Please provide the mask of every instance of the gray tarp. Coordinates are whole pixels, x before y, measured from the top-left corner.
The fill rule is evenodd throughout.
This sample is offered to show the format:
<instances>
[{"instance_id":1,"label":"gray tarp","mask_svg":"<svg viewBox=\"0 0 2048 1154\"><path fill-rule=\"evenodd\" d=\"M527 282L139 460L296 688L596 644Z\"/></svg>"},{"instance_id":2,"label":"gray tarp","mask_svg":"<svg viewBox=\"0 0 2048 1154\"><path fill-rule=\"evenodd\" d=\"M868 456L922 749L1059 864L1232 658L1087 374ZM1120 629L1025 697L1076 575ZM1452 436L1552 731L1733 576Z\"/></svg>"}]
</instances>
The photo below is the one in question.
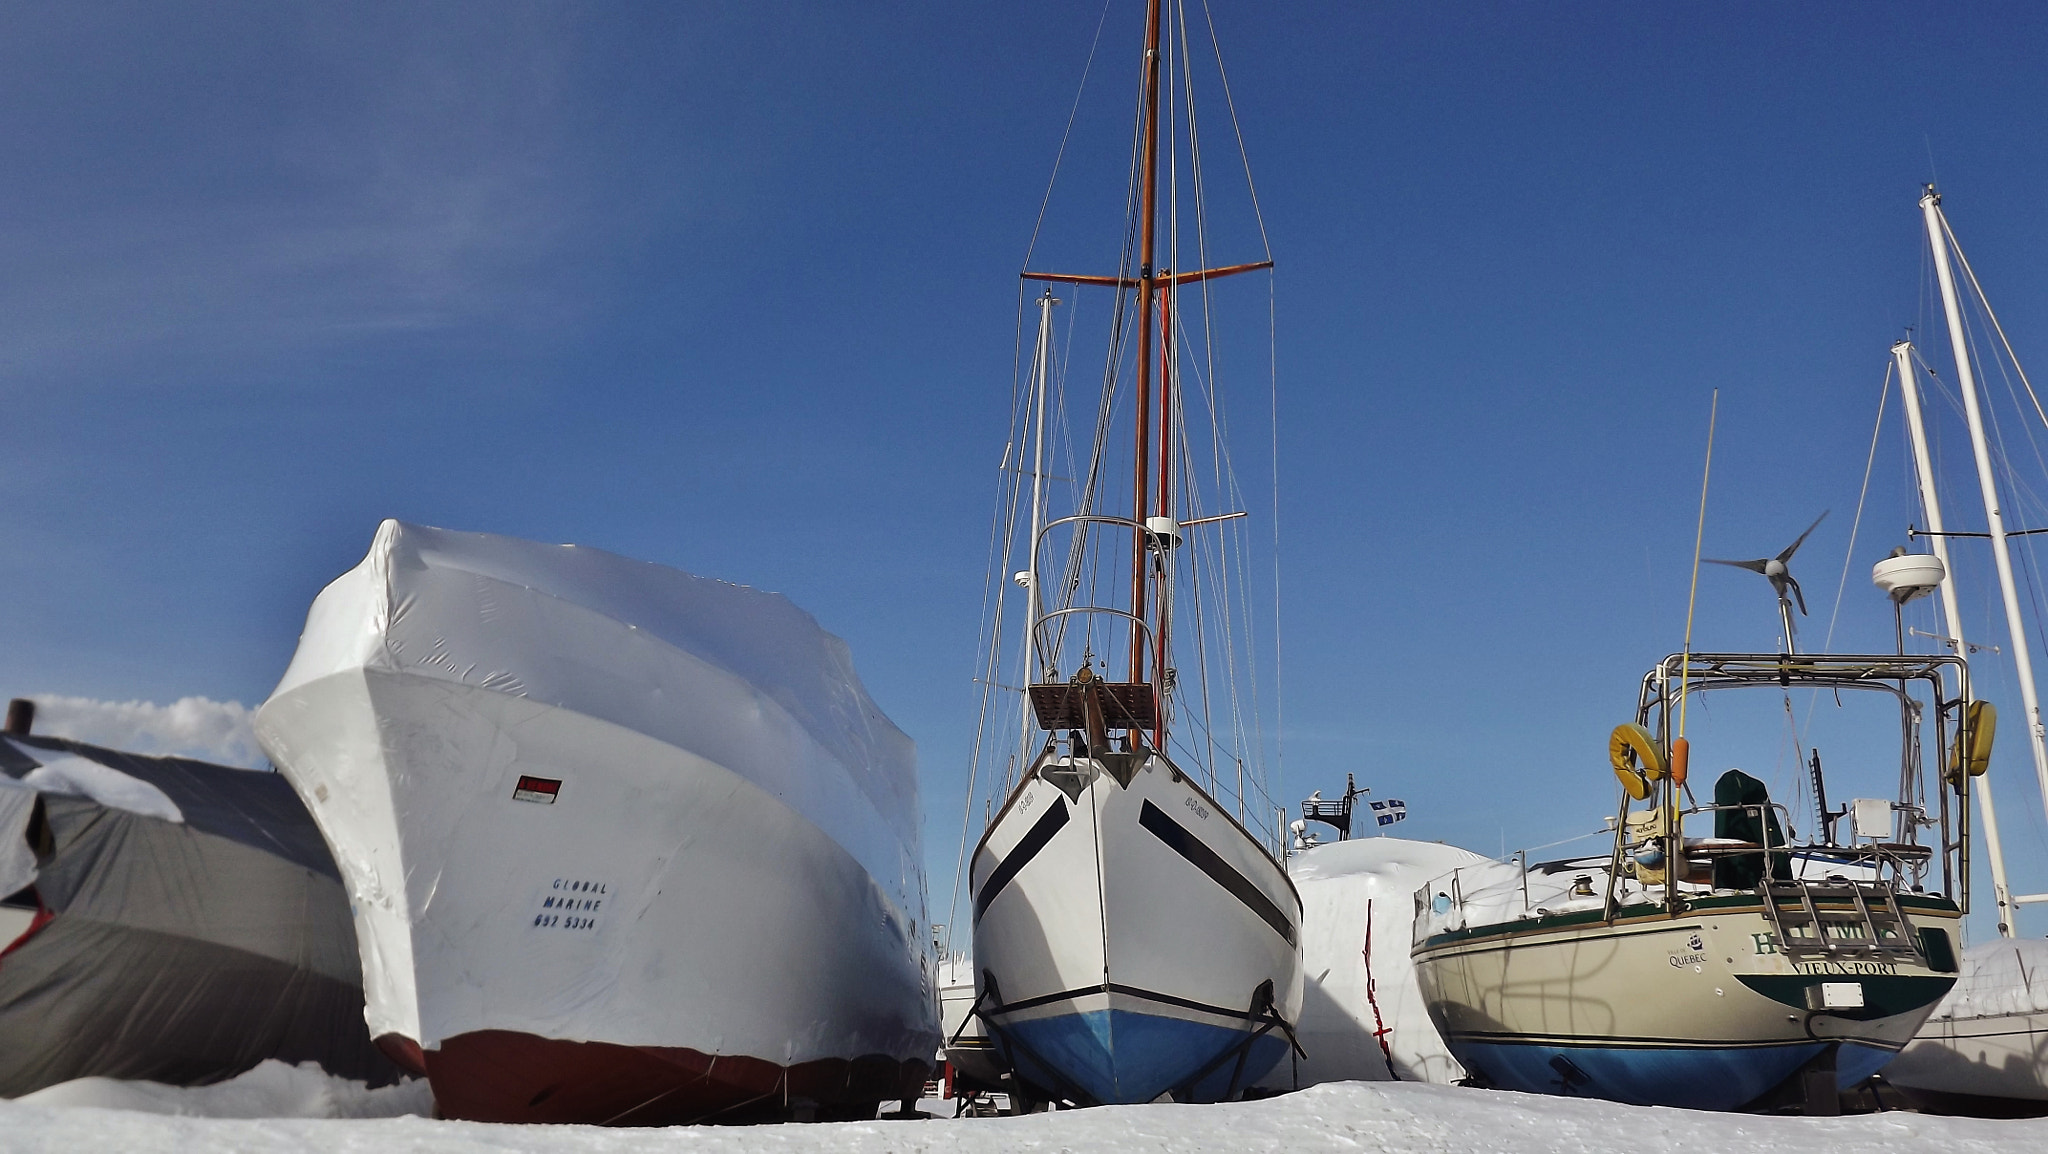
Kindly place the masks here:
<instances>
[{"instance_id":1,"label":"gray tarp","mask_svg":"<svg viewBox=\"0 0 2048 1154\"><path fill-rule=\"evenodd\" d=\"M309 815L280 776L175 758L145 758L58 739L10 737L0 741L0 772L22 780L42 766L78 756L144 783L175 805L183 822L128 811L79 794L43 792L41 827L28 831L39 843L33 896L53 917L0 958L0 1096L12 1097L77 1077L93 1075L193 1084L228 1078L268 1058L318 1061L330 1072L383 1085L399 1075L373 1048L364 1023L360 972L348 903L333 862Z\"/></svg>"}]
</instances>

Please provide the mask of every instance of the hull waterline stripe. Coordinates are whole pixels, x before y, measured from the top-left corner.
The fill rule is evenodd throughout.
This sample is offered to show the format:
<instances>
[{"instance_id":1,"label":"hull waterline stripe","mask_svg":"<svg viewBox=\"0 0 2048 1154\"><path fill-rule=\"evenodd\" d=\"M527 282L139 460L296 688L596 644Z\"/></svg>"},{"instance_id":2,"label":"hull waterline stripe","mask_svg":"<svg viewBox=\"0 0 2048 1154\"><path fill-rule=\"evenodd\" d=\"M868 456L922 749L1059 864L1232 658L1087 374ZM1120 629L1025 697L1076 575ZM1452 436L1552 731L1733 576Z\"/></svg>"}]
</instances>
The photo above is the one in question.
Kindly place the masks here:
<instances>
[{"instance_id":1,"label":"hull waterline stripe","mask_svg":"<svg viewBox=\"0 0 2048 1154\"><path fill-rule=\"evenodd\" d=\"M977 921L988 906L1027 863L1038 854L1070 819L1065 801L1055 797L1054 807L1039 819L991 874L976 898L974 916Z\"/></svg>"},{"instance_id":2,"label":"hull waterline stripe","mask_svg":"<svg viewBox=\"0 0 2048 1154\"><path fill-rule=\"evenodd\" d=\"M1258 888L1191 832L1176 822L1148 799L1143 803L1139 824L1215 881L1265 921L1292 946L1297 942L1296 929L1277 906Z\"/></svg>"},{"instance_id":3,"label":"hull waterline stripe","mask_svg":"<svg viewBox=\"0 0 2048 1154\"><path fill-rule=\"evenodd\" d=\"M1220 1016L1250 1021L1258 1017L1247 1010L1221 1007L1140 988L1111 983L1107 985L1072 989L1004 1004L987 1010L988 1014L1008 1014L1064 1000L1075 1000L1094 995L1117 994Z\"/></svg>"},{"instance_id":4,"label":"hull waterline stripe","mask_svg":"<svg viewBox=\"0 0 2048 1154\"><path fill-rule=\"evenodd\" d=\"M1701 1041L1675 1037L1604 1035L1553 1035L1505 1032L1457 1031L1445 1036L1447 1042L1571 1049L1584 1048L1639 1050L1713 1051L1765 1050L1812 1044L1816 1041L1849 1043L1897 1052L1906 1043L1861 1035L1841 1035L1822 1038L1806 1035L1756 1041L1731 1040Z\"/></svg>"}]
</instances>

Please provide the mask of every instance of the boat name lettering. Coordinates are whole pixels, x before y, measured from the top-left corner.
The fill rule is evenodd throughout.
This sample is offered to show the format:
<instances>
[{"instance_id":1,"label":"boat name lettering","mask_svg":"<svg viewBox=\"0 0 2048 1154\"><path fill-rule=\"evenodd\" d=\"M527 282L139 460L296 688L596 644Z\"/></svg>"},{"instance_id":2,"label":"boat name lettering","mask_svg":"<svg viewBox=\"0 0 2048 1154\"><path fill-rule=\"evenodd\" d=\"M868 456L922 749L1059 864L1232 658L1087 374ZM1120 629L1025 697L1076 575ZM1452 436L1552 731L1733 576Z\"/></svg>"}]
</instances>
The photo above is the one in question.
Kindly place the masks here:
<instances>
[{"instance_id":1,"label":"boat name lettering","mask_svg":"<svg viewBox=\"0 0 2048 1154\"><path fill-rule=\"evenodd\" d=\"M1685 954L1674 954L1669 957L1669 964L1675 968L1682 968L1689 965L1694 965L1704 962L1706 956L1702 953L1687 953Z\"/></svg>"},{"instance_id":2,"label":"boat name lettering","mask_svg":"<svg viewBox=\"0 0 2048 1154\"><path fill-rule=\"evenodd\" d=\"M1209 819L1210 813L1208 809L1200 804L1192 797L1184 798L1184 803L1189 810L1205 821Z\"/></svg>"},{"instance_id":3,"label":"boat name lettering","mask_svg":"<svg viewBox=\"0 0 2048 1154\"><path fill-rule=\"evenodd\" d=\"M1894 975L1898 972L1896 963L1868 961L1814 961L1792 963L1796 973L1818 975L1831 974Z\"/></svg>"},{"instance_id":4,"label":"boat name lettering","mask_svg":"<svg viewBox=\"0 0 2048 1154\"><path fill-rule=\"evenodd\" d=\"M1767 933L1753 933L1751 936L1753 940L1756 955L1775 954L1779 952L1773 936Z\"/></svg>"},{"instance_id":5,"label":"boat name lettering","mask_svg":"<svg viewBox=\"0 0 2048 1154\"><path fill-rule=\"evenodd\" d=\"M1018 809L1020 813L1027 812L1036 805L1037 797L1036 793L1027 793L1018 801Z\"/></svg>"},{"instance_id":6,"label":"boat name lettering","mask_svg":"<svg viewBox=\"0 0 2048 1154\"><path fill-rule=\"evenodd\" d=\"M608 883L578 879L555 878L550 889L560 892L575 892L602 895L608 892Z\"/></svg>"}]
</instances>

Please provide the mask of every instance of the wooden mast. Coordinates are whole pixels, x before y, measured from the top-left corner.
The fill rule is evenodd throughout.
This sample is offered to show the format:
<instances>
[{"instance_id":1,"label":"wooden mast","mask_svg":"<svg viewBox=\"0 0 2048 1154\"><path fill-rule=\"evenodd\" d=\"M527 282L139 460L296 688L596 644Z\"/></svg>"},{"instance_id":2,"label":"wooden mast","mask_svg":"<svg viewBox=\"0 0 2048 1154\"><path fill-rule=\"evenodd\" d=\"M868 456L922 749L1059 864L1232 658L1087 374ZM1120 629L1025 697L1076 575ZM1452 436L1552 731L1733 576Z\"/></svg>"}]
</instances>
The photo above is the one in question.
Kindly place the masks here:
<instances>
[{"instance_id":1,"label":"wooden mast","mask_svg":"<svg viewBox=\"0 0 2048 1154\"><path fill-rule=\"evenodd\" d=\"M1172 495L1173 453L1172 430L1174 403L1172 300L1173 292L1170 275L1159 288L1160 310L1157 497L1154 507L1154 516L1169 518L1176 516ZM1157 624L1154 633L1154 669L1160 703L1154 719L1154 748L1165 749L1165 690L1170 606L1167 596L1171 541L1156 541L1160 587L1156 599ZM1141 534L1141 544L1148 537Z\"/></svg>"},{"instance_id":2,"label":"wooden mast","mask_svg":"<svg viewBox=\"0 0 2048 1154\"><path fill-rule=\"evenodd\" d=\"M1150 475L1151 365L1156 232L1159 67L1161 0L1148 0L1143 85L1139 276L1139 313L1135 413L1136 438L1134 486L1134 520L1141 526L1146 523ZM1146 682L1146 631L1142 624L1147 614L1147 553L1145 533L1134 533L1132 568L1132 622L1129 682Z\"/></svg>"},{"instance_id":3,"label":"wooden mast","mask_svg":"<svg viewBox=\"0 0 2048 1154\"><path fill-rule=\"evenodd\" d=\"M1165 748L1164 674L1167 654L1165 581L1170 560L1161 549L1157 625L1151 646L1147 646L1148 582L1152 576L1147 522L1152 508L1160 516L1172 516L1171 424L1173 420L1171 323L1168 316L1160 320L1157 498L1154 504L1152 459L1154 306L1157 297L1163 313L1170 310L1172 287L1273 267L1271 259L1177 274L1156 270L1160 63L1163 0L1148 0L1140 132L1139 275L1104 276L1024 271L1023 280L1136 289L1139 294L1133 504L1134 534L1131 589L1131 628L1128 684L1086 688L1079 696L1098 701L1106 689L1134 742L1142 741L1143 718L1149 721L1155 747ZM1041 726L1060 729L1073 721L1074 698L1065 687L1034 685L1030 691ZM1149 700L1149 710L1127 697L1128 691L1142 691ZM1148 649L1154 651L1150 678L1147 672Z\"/></svg>"}]
</instances>

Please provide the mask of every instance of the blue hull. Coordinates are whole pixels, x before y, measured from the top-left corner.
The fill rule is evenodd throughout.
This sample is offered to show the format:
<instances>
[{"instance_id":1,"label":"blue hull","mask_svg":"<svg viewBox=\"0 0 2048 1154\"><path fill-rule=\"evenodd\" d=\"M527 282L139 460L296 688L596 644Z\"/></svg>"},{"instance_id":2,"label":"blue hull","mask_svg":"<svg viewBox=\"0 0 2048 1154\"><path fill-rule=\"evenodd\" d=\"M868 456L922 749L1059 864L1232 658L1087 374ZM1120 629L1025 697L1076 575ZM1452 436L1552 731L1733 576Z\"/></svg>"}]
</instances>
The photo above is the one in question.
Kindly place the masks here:
<instances>
[{"instance_id":1,"label":"blue hull","mask_svg":"<svg viewBox=\"0 0 2048 1154\"><path fill-rule=\"evenodd\" d=\"M1450 1045L1454 1056L1471 1072L1492 1086L1525 1092L1598 1098L1634 1104L1710 1110L1737 1110L1779 1085L1828 1044L1817 1042L1765 1047L1681 1047L1637 1048L1496 1043L1466 1041ZM1895 1056L1895 1051L1845 1041L1837 1051L1837 1085L1845 1090L1873 1074Z\"/></svg>"},{"instance_id":2,"label":"blue hull","mask_svg":"<svg viewBox=\"0 0 2048 1154\"><path fill-rule=\"evenodd\" d=\"M1180 1088L1222 1055L1231 1055L1194 1085L1189 1101L1218 1101L1231 1092L1234 1072L1238 1092L1272 1069L1287 1052L1286 1039L1271 1032L1251 1042L1240 1071L1235 1053L1250 1032L1249 1028L1229 1028L1164 1016L1121 1010L1097 1010L999 1024L994 1032L1019 1073L1029 1082L1064 1093L1077 1090L1101 1104L1145 1103Z\"/></svg>"}]
</instances>

